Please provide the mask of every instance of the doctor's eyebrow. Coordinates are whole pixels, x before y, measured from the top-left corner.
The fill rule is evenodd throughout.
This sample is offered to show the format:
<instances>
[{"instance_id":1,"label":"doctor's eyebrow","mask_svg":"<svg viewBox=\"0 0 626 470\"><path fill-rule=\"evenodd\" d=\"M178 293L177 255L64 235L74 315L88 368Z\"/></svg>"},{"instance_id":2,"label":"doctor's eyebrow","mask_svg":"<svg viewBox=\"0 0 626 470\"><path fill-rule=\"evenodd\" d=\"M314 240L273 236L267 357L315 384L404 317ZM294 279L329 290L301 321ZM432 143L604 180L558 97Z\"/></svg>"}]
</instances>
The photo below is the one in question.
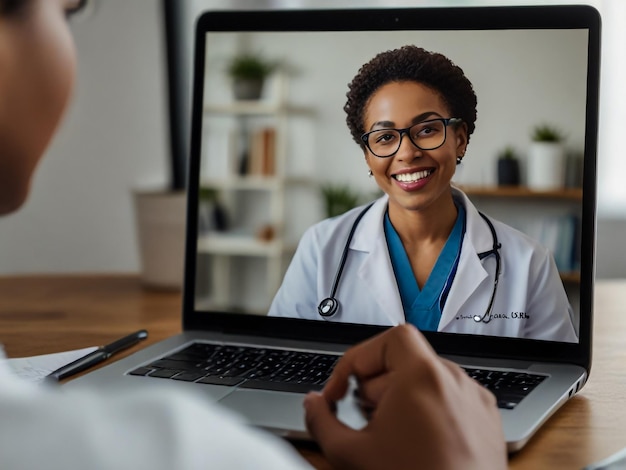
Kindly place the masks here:
<instances>
[{"instance_id":1,"label":"doctor's eyebrow","mask_svg":"<svg viewBox=\"0 0 626 470\"><path fill-rule=\"evenodd\" d=\"M414 117L411 121L411 125L417 124L426 120L429 118L442 117L440 114L434 111L429 111ZM390 128L394 128L396 124L392 121L378 121L373 123L369 130L381 129Z\"/></svg>"}]
</instances>

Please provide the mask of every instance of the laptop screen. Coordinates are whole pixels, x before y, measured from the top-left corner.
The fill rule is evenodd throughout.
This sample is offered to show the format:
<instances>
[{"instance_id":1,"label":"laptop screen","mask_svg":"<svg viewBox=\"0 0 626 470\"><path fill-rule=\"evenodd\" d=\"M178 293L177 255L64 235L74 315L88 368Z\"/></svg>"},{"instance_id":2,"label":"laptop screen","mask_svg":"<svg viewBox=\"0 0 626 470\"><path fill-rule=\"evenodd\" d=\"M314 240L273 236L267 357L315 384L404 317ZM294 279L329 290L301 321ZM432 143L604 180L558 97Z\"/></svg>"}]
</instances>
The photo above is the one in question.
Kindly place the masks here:
<instances>
[{"instance_id":1,"label":"laptop screen","mask_svg":"<svg viewBox=\"0 0 626 470\"><path fill-rule=\"evenodd\" d=\"M582 315L591 315L595 160L597 116L597 34L584 24L567 25L568 14L557 22L537 14L516 16L499 25L495 8L461 21L463 10L456 9L449 28L440 10L429 10L440 21L431 25L415 10L360 11L369 21L347 25L324 12L311 12L320 20L309 28L290 23L271 16L281 12L268 12L233 26L214 19L197 40L203 40L202 89L193 99L202 101L201 119L191 176L196 193L194 310L198 316L213 312L386 326L409 321L424 331L510 337L571 343L579 342Z\"/></svg>"}]
</instances>

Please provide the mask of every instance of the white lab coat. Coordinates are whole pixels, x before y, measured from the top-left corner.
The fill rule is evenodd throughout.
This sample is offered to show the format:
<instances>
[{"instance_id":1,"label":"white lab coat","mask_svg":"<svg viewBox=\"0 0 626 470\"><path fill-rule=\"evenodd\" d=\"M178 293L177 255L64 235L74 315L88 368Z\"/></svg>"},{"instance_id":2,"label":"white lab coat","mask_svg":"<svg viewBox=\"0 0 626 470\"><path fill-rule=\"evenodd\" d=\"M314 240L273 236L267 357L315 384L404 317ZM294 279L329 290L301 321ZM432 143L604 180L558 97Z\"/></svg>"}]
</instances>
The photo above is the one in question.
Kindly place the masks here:
<instances>
[{"instance_id":1,"label":"white lab coat","mask_svg":"<svg viewBox=\"0 0 626 470\"><path fill-rule=\"evenodd\" d=\"M483 316L487 310L495 279L496 262L493 254L481 261L477 254L491 250L494 242L491 231L474 206L462 191L453 187L453 197L466 208L466 232L463 239L459 265L438 326L438 331L576 342L577 337L572 321L573 314L553 258L547 249L524 234L491 218L501 247L501 273L490 322L477 322L472 318L476 315ZM308 229L302 238L281 286L270 307L269 315L389 326L405 323L405 317L384 234L383 219L388 202L386 195L379 199L363 217L354 234L336 295L340 305L337 313L331 317L320 317L316 307L324 298L329 297L348 234L362 208L356 208L340 216L322 221Z\"/></svg>"},{"instance_id":2,"label":"white lab coat","mask_svg":"<svg viewBox=\"0 0 626 470\"><path fill-rule=\"evenodd\" d=\"M275 436L242 424L242 419L227 410L207 401L205 397L175 389L138 388L101 390L38 386L15 377L4 361L3 352L0 346L0 469L21 469L74 470L94 469L171 470L198 469L282 469L287 470L311 468L290 445Z\"/></svg>"}]
</instances>

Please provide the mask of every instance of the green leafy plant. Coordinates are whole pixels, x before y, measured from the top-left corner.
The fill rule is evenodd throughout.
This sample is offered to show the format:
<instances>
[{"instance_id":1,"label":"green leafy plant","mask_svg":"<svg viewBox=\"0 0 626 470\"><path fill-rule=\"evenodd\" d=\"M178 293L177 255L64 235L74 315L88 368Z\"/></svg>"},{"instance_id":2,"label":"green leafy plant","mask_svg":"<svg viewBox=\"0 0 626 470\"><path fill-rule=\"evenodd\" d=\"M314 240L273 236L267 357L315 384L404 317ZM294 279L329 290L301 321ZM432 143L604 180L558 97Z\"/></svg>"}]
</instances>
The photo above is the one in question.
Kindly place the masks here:
<instances>
[{"instance_id":1,"label":"green leafy plant","mask_svg":"<svg viewBox=\"0 0 626 470\"><path fill-rule=\"evenodd\" d=\"M320 190L324 199L327 217L331 217L339 215L359 205L361 197L359 193L353 190L349 186L338 184L339 185L328 184L320 186Z\"/></svg>"},{"instance_id":2,"label":"green leafy plant","mask_svg":"<svg viewBox=\"0 0 626 470\"><path fill-rule=\"evenodd\" d=\"M233 79L263 80L273 72L276 68L277 64L266 60L261 57L260 56L248 53L243 53L232 58L228 65L228 73Z\"/></svg>"},{"instance_id":3,"label":"green leafy plant","mask_svg":"<svg viewBox=\"0 0 626 470\"><path fill-rule=\"evenodd\" d=\"M559 129L554 126L547 124L542 124L536 126L533 130L531 137L533 141L540 142L560 142L564 139L564 135Z\"/></svg>"},{"instance_id":4,"label":"green leafy plant","mask_svg":"<svg viewBox=\"0 0 626 470\"><path fill-rule=\"evenodd\" d=\"M499 154L499 159L509 160L513 160L517 159L517 155L515 149L511 146L506 146Z\"/></svg>"},{"instance_id":5,"label":"green leafy plant","mask_svg":"<svg viewBox=\"0 0 626 470\"><path fill-rule=\"evenodd\" d=\"M204 186L200 186L198 193L198 196L200 201L209 202L214 202L217 198L218 194L218 190L214 188Z\"/></svg>"}]
</instances>

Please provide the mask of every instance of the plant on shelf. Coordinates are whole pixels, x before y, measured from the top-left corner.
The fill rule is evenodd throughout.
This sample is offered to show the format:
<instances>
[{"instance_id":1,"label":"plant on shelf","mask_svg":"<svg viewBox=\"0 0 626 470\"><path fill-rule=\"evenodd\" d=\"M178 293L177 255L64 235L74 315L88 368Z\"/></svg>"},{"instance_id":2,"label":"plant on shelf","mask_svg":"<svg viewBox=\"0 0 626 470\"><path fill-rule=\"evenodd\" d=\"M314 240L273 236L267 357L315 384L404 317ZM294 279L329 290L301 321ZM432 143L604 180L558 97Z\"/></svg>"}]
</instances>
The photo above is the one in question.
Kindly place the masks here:
<instances>
[{"instance_id":1,"label":"plant on shelf","mask_svg":"<svg viewBox=\"0 0 626 470\"><path fill-rule=\"evenodd\" d=\"M541 124L534 127L532 132L531 137L534 142L547 142L558 143L564 141L564 135L559 129L554 126L547 124Z\"/></svg>"},{"instance_id":2,"label":"plant on shelf","mask_svg":"<svg viewBox=\"0 0 626 470\"><path fill-rule=\"evenodd\" d=\"M565 152L563 144L565 137L562 131L555 126L544 123L534 127L531 133L532 143L529 150L528 159L528 167L527 182L529 187L536 190L550 190L559 189L563 187L565 183Z\"/></svg>"},{"instance_id":3,"label":"plant on shelf","mask_svg":"<svg viewBox=\"0 0 626 470\"><path fill-rule=\"evenodd\" d=\"M499 153L497 164L497 169L498 185L503 186L516 186L520 184L519 160L515 150L512 146L507 146Z\"/></svg>"},{"instance_id":4,"label":"plant on shelf","mask_svg":"<svg viewBox=\"0 0 626 470\"><path fill-rule=\"evenodd\" d=\"M199 232L217 231L222 232L228 229L228 216L225 208L220 201L219 191L214 188L204 186L199 188L198 196L199 198L199 213L198 228Z\"/></svg>"},{"instance_id":5,"label":"plant on shelf","mask_svg":"<svg viewBox=\"0 0 626 470\"><path fill-rule=\"evenodd\" d=\"M243 53L233 57L229 62L227 70L229 75L233 81L233 91L236 99L247 100L252 100L259 99L261 96L265 79L276 70L277 64L266 60L259 55L248 53Z\"/></svg>"},{"instance_id":6,"label":"plant on shelf","mask_svg":"<svg viewBox=\"0 0 626 470\"><path fill-rule=\"evenodd\" d=\"M361 198L360 194L346 185L336 184L338 185L329 184L319 187L324 200L327 217L333 217L342 214L358 205Z\"/></svg>"}]
</instances>

